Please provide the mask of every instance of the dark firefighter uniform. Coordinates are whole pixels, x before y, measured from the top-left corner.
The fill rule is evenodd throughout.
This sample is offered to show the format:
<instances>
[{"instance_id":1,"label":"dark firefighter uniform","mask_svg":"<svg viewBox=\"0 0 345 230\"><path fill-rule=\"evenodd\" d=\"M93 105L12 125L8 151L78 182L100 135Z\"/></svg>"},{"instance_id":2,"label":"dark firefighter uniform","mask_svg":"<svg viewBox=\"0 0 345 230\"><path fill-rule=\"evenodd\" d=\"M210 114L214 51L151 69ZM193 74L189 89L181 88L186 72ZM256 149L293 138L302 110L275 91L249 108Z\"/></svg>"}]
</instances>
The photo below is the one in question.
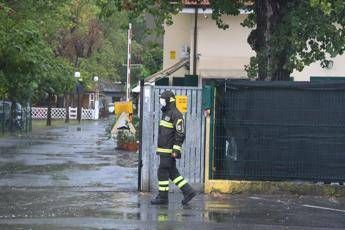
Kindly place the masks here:
<instances>
[{"instance_id":1,"label":"dark firefighter uniform","mask_svg":"<svg viewBox=\"0 0 345 230\"><path fill-rule=\"evenodd\" d=\"M177 110L175 102L175 96L173 92L169 91L164 91L160 97L160 102L162 109L162 118L159 123L158 143L156 152L160 157L160 162L158 170L158 187L159 193L157 197L150 202L153 204L168 204L169 179L177 186L180 188L184 196L182 203L183 205L188 203L196 194L193 189L179 172L176 166L176 160L181 158L182 147L185 137L185 133L184 120L182 114Z\"/></svg>"}]
</instances>

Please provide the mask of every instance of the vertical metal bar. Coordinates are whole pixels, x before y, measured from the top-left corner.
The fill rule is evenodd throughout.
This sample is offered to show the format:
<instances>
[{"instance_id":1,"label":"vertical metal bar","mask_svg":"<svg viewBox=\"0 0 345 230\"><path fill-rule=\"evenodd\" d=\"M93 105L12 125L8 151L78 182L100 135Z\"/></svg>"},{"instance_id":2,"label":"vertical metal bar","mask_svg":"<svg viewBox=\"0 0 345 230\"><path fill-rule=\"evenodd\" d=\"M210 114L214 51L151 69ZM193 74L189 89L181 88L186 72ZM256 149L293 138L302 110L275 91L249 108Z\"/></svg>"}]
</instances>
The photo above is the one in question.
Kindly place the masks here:
<instances>
[{"instance_id":1,"label":"vertical metal bar","mask_svg":"<svg viewBox=\"0 0 345 230\"><path fill-rule=\"evenodd\" d=\"M201 151L200 140L201 136L200 135L201 124L200 122L201 118L197 112L198 110L198 106L200 106L198 102L199 102L198 97L198 91L196 88L193 92L195 96L195 115L193 120L193 124L195 132L199 133L199 135L194 135L194 147L193 151L194 157L194 172L193 170L194 183L198 182L200 177L199 176L200 167L199 161L200 163L200 149Z\"/></svg>"},{"instance_id":2,"label":"vertical metal bar","mask_svg":"<svg viewBox=\"0 0 345 230\"><path fill-rule=\"evenodd\" d=\"M186 144L186 142L187 138L186 138L182 146L182 149L181 158L175 162L178 164L176 164L178 169L182 176L186 177L185 170L184 171L185 159L185 155L188 154L188 150L187 148L188 144ZM175 89L176 95L182 96L184 95L183 90L179 89ZM187 131L188 133L187 127L185 122L185 127L186 137L188 136ZM186 123L186 112L184 115L183 113L183 117ZM177 188L174 187L174 191L177 191ZM188 111L188 108L187 109Z\"/></svg>"},{"instance_id":3,"label":"vertical metal bar","mask_svg":"<svg viewBox=\"0 0 345 230\"><path fill-rule=\"evenodd\" d=\"M156 150L158 139L158 131L159 121L161 116L161 112L159 102L159 96L160 94L163 90L157 87L153 87L153 94L152 98L154 98L153 102L154 112L154 117L151 121L147 121L152 123L154 128L153 131L153 141L151 145L151 160L152 158L151 165L153 167L150 167L151 171L151 175L155 175L151 177L151 186L154 190L158 190L157 189L158 180L156 175L157 173L159 157L156 154Z\"/></svg>"},{"instance_id":4,"label":"vertical metal bar","mask_svg":"<svg viewBox=\"0 0 345 230\"><path fill-rule=\"evenodd\" d=\"M215 116L216 110L215 112L216 104L216 89L214 86L211 91L211 97L212 105L210 117L210 146L209 163L210 163L209 168L209 179L213 179L214 175L213 176L214 158L214 149L215 125Z\"/></svg>"},{"instance_id":5,"label":"vertical metal bar","mask_svg":"<svg viewBox=\"0 0 345 230\"><path fill-rule=\"evenodd\" d=\"M142 160L143 162L141 175L142 173L142 181L141 183L142 191L149 192L150 190L150 171L151 163L150 159L152 154L151 155L152 135L153 137L152 130L152 123L147 121L152 119L152 105L151 107L152 100L152 96L151 87L149 86L144 86L143 89L143 94L144 98L142 102L143 106L143 116L142 130L143 134L142 139Z\"/></svg>"},{"instance_id":6,"label":"vertical metal bar","mask_svg":"<svg viewBox=\"0 0 345 230\"><path fill-rule=\"evenodd\" d=\"M199 183L203 183L205 180L205 170L208 170L204 167L205 163L205 137L206 139L205 132L205 120L202 108L202 90L199 90L199 116L201 120L199 123L201 126L200 135L201 139L200 154L200 178Z\"/></svg>"},{"instance_id":7,"label":"vertical metal bar","mask_svg":"<svg viewBox=\"0 0 345 230\"><path fill-rule=\"evenodd\" d=\"M197 139L197 135L193 135L191 138L190 157L189 172L190 180L194 182L192 183L195 183L195 179L196 161L196 149ZM191 94L191 100L192 102L191 107L192 105L191 112L192 112L190 115L190 125L189 125L193 131L195 133L198 127L196 121L195 107L196 105L195 90L190 90Z\"/></svg>"},{"instance_id":8,"label":"vertical metal bar","mask_svg":"<svg viewBox=\"0 0 345 230\"><path fill-rule=\"evenodd\" d=\"M139 128L140 132L139 141L140 146L139 149L138 170L138 191L142 191L141 186L141 177L142 161L143 143L143 113L144 101L143 103L144 98L143 93L144 95L144 80L141 80L140 83L140 113Z\"/></svg>"},{"instance_id":9,"label":"vertical metal bar","mask_svg":"<svg viewBox=\"0 0 345 230\"><path fill-rule=\"evenodd\" d=\"M192 180L190 173L191 172L191 168L192 160L191 161L193 144L191 138L187 138L185 148L186 148L186 152L184 160L184 172L186 176L189 180ZM194 136L192 124L191 113L190 111L187 111L186 116L186 130L188 130L188 135L185 136L192 137ZM188 98L188 101L191 101L191 91L187 89L186 94ZM189 106L190 110L192 110L191 106L190 108Z\"/></svg>"}]
</instances>

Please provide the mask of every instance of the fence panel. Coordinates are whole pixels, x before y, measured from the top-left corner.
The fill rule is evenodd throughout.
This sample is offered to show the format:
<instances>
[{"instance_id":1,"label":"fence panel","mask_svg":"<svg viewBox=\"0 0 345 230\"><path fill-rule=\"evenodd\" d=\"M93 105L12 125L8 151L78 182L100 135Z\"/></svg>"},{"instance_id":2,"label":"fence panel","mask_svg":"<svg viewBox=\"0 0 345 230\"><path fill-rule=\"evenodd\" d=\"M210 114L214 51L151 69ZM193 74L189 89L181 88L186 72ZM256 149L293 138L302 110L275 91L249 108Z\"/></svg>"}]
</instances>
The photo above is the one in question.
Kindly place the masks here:
<instances>
[{"instance_id":1,"label":"fence panel","mask_svg":"<svg viewBox=\"0 0 345 230\"><path fill-rule=\"evenodd\" d=\"M32 119L46 119L47 117L47 113L48 109L47 108L37 107L32 107ZM52 108L52 119L65 119L66 117L66 109L64 108ZM82 108L82 114L81 119L84 120L95 120L95 110L93 109L86 109ZM77 107L69 107L69 119L77 119Z\"/></svg>"},{"instance_id":2,"label":"fence panel","mask_svg":"<svg viewBox=\"0 0 345 230\"><path fill-rule=\"evenodd\" d=\"M340 182L345 181L345 84L332 84L285 82L228 82L217 89L215 140L215 162L216 172L213 176L214 179L269 180L295 180Z\"/></svg>"},{"instance_id":3,"label":"fence panel","mask_svg":"<svg viewBox=\"0 0 345 230\"><path fill-rule=\"evenodd\" d=\"M31 116L32 114L32 119L46 119L47 117L47 113L48 109L46 108L36 107L32 107L31 114L32 112Z\"/></svg>"},{"instance_id":4,"label":"fence panel","mask_svg":"<svg viewBox=\"0 0 345 230\"><path fill-rule=\"evenodd\" d=\"M204 144L203 131L204 120L201 108L202 93L202 89L193 87L182 87L144 86L144 101L143 105L144 111L142 136L143 134L143 149L142 156L143 160L142 177L142 191L152 191L157 190L157 170L159 162L158 157L155 152L157 147L159 121L161 117L161 112L159 102L159 95L166 90L171 90L177 95L186 95L188 98L188 111L184 114L186 133L186 139L183 145L182 158L177 161L177 166L181 174L193 185L199 189L203 186L204 176L204 162L199 162L204 160L204 153L203 148ZM176 190L175 186L171 187L171 191Z\"/></svg>"},{"instance_id":5,"label":"fence panel","mask_svg":"<svg viewBox=\"0 0 345 230\"><path fill-rule=\"evenodd\" d=\"M94 111L96 110L92 109L86 109L82 108L82 114L81 119L86 120L91 120L95 119L95 115Z\"/></svg>"},{"instance_id":6,"label":"fence panel","mask_svg":"<svg viewBox=\"0 0 345 230\"><path fill-rule=\"evenodd\" d=\"M52 108L52 119L64 119L66 116L66 109L64 108Z\"/></svg>"}]
</instances>

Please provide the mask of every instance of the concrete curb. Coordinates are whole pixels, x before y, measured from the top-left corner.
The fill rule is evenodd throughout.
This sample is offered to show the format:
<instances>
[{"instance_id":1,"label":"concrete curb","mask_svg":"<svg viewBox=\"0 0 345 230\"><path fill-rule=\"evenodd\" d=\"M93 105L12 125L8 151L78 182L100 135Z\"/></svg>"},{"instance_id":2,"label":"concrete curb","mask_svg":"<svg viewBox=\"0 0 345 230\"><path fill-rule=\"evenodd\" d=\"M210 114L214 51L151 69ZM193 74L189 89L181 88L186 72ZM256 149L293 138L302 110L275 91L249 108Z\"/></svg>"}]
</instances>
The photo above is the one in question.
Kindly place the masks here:
<instances>
[{"instance_id":1,"label":"concrete curb","mask_svg":"<svg viewBox=\"0 0 345 230\"><path fill-rule=\"evenodd\" d=\"M317 195L326 196L345 197L345 185L330 185L313 183L303 182L287 182L249 181L218 180L210 180L205 182L205 193L216 193L239 194L244 193L267 194L280 194L284 193L296 195Z\"/></svg>"}]
</instances>

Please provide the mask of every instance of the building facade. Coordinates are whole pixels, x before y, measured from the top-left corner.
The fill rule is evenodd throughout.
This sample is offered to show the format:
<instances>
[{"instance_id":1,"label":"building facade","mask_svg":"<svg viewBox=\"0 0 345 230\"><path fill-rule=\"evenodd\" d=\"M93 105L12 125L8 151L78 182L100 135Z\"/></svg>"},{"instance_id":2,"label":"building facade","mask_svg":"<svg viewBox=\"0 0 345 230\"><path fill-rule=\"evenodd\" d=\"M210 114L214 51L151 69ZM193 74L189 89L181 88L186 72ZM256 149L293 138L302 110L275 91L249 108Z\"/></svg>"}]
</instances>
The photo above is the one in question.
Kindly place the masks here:
<instances>
[{"instance_id":1,"label":"building facade","mask_svg":"<svg viewBox=\"0 0 345 230\"><path fill-rule=\"evenodd\" d=\"M247 42L247 38L250 33L250 29L242 26L241 23L247 16L247 12L243 11L239 16L224 16L222 20L230 26L228 30L219 29L211 16L211 9L198 8L197 24L197 28L195 32L195 8L185 8L178 14L173 17L174 24L170 26L165 25L163 68L163 70L173 65L183 58L190 57L190 67L180 69L170 76L170 78L178 77L193 74L194 35L196 34L196 54L197 58L196 65L196 73L199 77L199 86L203 79L226 78L236 79L247 78L247 74L245 70L245 65L249 65L250 57L255 56L255 52L251 48ZM311 77L345 77L345 55L340 55L332 60L332 65L327 68L322 68L318 62L314 63L307 67L302 72L294 71L291 75L295 81L309 81Z\"/></svg>"}]
</instances>

